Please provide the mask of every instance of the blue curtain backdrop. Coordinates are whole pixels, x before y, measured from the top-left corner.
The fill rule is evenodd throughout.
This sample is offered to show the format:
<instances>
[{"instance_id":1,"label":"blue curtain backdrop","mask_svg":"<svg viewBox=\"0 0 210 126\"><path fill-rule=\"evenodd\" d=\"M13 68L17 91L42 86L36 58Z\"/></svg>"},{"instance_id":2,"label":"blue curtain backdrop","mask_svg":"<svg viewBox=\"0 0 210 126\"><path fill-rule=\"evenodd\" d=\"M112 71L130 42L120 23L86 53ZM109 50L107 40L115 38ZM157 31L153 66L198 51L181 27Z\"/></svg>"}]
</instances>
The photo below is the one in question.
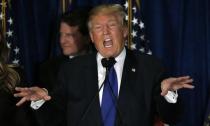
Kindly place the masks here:
<instances>
[{"instance_id":1,"label":"blue curtain backdrop","mask_svg":"<svg viewBox=\"0 0 210 126\"><path fill-rule=\"evenodd\" d=\"M143 13L145 20L146 25L148 29L146 29L149 36L148 38L151 40L151 45L153 54L161 58L164 63L168 68L172 76L189 75L194 78L194 82L195 88L193 91L187 90L181 90L180 93L184 100L185 109L184 114L182 122L177 125L180 126L202 126L204 117L206 112L208 95L210 92L209 88L210 84L210 22L210 4L208 0L171 0L165 1L161 0L157 1L145 0L143 3Z\"/></svg>"},{"instance_id":2,"label":"blue curtain backdrop","mask_svg":"<svg viewBox=\"0 0 210 126\"><path fill-rule=\"evenodd\" d=\"M59 11L59 1L57 0L12 0L12 6L14 13L14 23L15 25L18 42L21 44L20 48L20 52L22 57L21 61L25 71L26 77L27 82L28 80L29 85L36 83L36 72L38 66L41 62L49 57L51 50L52 43L57 40L56 39L56 34L58 21Z\"/></svg>"},{"instance_id":3,"label":"blue curtain backdrop","mask_svg":"<svg viewBox=\"0 0 210 126\"><path fill-rule=\"evenodd\" d=\"M208 99L210 91L210 23L210 4L209 0L160 0L156 1L152 0L140 0L142 17L146 27L147 38L150 40L150 46L154 55L162 59L163 63L167 68L171 76L191 75L194 79L195 90L179 90L180 97L182 97L184 102L185 108L183 119L177 126L202 126L207 115ZM42 61L48 58L51 52L52 43L55 43L57 34L58 21L60 12L59 5L59 0L13 0L13 7L15 15L15 21L18 40L22 45L21 48L22 60L26 73L28 81L31 84L36 82L35 74L37 65ZM102 3L121 3L123 0L73 0L72 7L85 6L93 6Z\"/></svg>"}]
</instances>

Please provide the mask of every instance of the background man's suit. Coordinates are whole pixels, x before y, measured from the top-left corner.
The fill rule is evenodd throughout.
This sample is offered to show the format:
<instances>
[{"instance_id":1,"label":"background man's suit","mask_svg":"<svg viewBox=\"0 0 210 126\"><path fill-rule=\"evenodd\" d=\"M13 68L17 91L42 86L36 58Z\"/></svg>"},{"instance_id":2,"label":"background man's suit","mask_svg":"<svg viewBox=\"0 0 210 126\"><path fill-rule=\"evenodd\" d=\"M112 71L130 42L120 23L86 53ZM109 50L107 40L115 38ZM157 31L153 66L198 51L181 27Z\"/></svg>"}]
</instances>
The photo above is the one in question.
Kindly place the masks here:
<instances>
[{"instance_id":1,"label":"background man's suit","mask_svg":"<svg viewBox=\"0 0 210 126\"><path fill-rule=\"evenodd\" d=\"M118 101L119 110L116 121L117 125L121 126L120 121L122 121L122 126L152 126L155 114L159 113L159 116L167 122L171 122L172 123L179 119L180 109L179 102L180 100L178 98L178 103L174 104L168 103L160 94L160 83L163 79L162 74L163 70L159 62L151 56L146 55L133 52L127 50L124 66L120 90ZM58 114L60 113L55 113L57 117L67 121L68 126L102 126L102 123L100 109L99 97L94 98L98 92L98 80L97 69L96 54L94 54L78 57L62 65L58 78L59 86L53 94L51 94L52 100L47 103L51 104L55 103L62 106L58 107L63 113Z\"/></svg>"},{"instance_id":2,"label":"background man's suit","mask_svg":"<svg viewBox=\"0 0 210 126\"><path fill-rule=\"evenodd\" d=\"M40 65L39 72L39 81L37 85L48 90L48 92L52 92L52 91L56 86L57 85L56 80L60 66L63 62L69 61L71 59L67 56L61 55L54 58L48 60L42 64ZM48 122L52 123L53 121L51 120L55 120L56 122L57 118L56 114L55 116L51 115L51 112L48 111L48 109L52 107L48 105L49 106L44 106L38 111L34 111L36 115L36 118L39 124L39 126L47 126L49 125ZM51 110L55 113L59 113L59 111L55 111L58 109L53 109ZM45 112L46 109L47 111Z\"/></svg>"},{"instance_id":3,"label":"background man's suit","mask_svg":"<svg viewBox=\"0 0 210 126\"><path fill-rule=\"evenodd\" d=\"M39 73L39 81L38 86L45 88L50 92L56 84L56 80L58 73L60 65L64 62L69 60L71 59L67 56L61 55L59 56L58 56L49 60L48 60L42 64L41 63L39 70L40 68Z\"/></svg>"}]
</instances>

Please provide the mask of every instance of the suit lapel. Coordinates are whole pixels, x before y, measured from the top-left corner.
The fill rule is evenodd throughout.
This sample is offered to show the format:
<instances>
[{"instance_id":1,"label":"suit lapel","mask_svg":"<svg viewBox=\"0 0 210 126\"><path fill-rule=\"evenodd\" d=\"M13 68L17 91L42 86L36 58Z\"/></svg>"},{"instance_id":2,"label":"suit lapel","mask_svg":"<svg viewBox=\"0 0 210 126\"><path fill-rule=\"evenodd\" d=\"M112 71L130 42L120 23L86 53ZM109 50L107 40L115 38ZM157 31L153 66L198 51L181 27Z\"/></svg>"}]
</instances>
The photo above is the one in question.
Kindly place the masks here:
<instances>
[{"instance_id":1,"label":"suit lapel","mask_svg":"<svg viewBox=\"0 0 210 126\"><path fill-rule=\"evenodd\" d=\"M125 123L129 121L126 120L129 120L129 112L128 107L130 103L129 102L129 101L131 98L132 91L129 89L133 86L132 85L136 83L135 81L137 76L136 72L137 68L136 62L137 63L135 56L130 52L132 51L126 50L126 56L124 64L123 72L122 76L121 83L120 91L118 101L119 108L121 115L121 120L119 116L117 116L118 121L118 125L128 125ZM121 124L119 124L119 121L122 121Z\"/></svg>"},{"instance_id":2,"label":"suit lapel","mask_svg":"<svg viewBox=\"0 0 210 126\"><path fill-rule=\"evenodd\" d=\"M97 69L96 54L93 55L91 55L91 61L90 59L85 69L86 69L85 72L86 77L87 89L88 104L92 102L93 102L91 106L90 105L90 109L89 114L92 116L88 116L89 119L93 121L90 121L90 125L99 126L100 126L102 121L101 122L101 117L100 106L98 92L98 73Z\"/></svg>"},{"instance_id":3,"label":"suit lapel","mask_svg":"<svg viewBox=\"0 0 210 126\"><path fill-rule=\"evenodd\" d=\"M123 99L121 99L122 96L124 100L123 94L126 93L127 93L129 87L131 87L135 82L137 76L136 72L137 74L137 64L136 64L137 62L135 57L128 49L127 52L126 57L125 59L123 71L121 83L119 98L119 101Z\"/></svg>"}]
</instances>

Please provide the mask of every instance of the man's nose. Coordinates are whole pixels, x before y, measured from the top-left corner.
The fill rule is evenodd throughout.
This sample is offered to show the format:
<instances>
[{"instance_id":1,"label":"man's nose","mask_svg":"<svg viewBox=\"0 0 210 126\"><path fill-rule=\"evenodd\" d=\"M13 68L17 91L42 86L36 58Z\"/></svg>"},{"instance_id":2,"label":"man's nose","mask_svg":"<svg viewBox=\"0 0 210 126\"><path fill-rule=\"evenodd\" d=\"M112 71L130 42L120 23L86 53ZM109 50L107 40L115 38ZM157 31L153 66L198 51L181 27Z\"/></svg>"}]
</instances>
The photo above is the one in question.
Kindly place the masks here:
<instances>
[{"instance_id":1,"label":"man's nose","mask_svg":"<svg viewBox=\"0 0 210 126\"><path fill-rule=\"evenodd\" d=\"M103 30L103 34L108 34L109 33L109 29L107 25L104 25Z\"/></svg>"},{"instance_id":2,"label":"man's nose","mask_svg":"<svg viewBox=\"0 0 210 126\"><path fill-rule=\"evenodd\" d=\"M65 41L66 37L63 35L61 35L60 38L60 43L65 43L66 39Z\"/></svg>"}]
</instances>

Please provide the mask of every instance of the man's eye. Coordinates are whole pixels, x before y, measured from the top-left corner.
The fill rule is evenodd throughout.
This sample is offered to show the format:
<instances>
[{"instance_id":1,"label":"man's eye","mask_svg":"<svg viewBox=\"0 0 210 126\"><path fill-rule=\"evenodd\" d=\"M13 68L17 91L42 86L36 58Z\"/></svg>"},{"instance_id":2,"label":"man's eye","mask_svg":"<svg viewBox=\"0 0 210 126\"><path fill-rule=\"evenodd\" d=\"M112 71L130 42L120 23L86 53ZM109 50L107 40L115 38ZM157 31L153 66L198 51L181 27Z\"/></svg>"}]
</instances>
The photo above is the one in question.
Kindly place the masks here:
<instances>
[{"instance_id":1,"label":"man's eye","mask_svg":"<svg viewBox=\"0 0 210 126\"><path fill-rule=\"evenodd\" d=\"M65 35L69 37L74 37L74 34L68 33Z\"/></svg>"},{"instance_id":2,"label":"man's eye","mask_svg":"<svg viewBox=\"0 0 210 126\"><path fill-rule=\"evenodd\" d=\"M111 28L114 28L118 25L115 23L110 23L108 26Z\"/></svg>"},{"instance_id":3,"label":"man's eye","mask_svg":"<svg viewBox=\"0 0 210 126\"><path fill-rule=\"evenodd\" d=\"M97 30L102 28L102 26L96 26L93 28Z\"/></svg>"},{"instance_id":4,"label":"man's eye","mask_svg":"<svg viewBox=\"0 0 210 126\"><path fill-rule=\"evenodd\" d=\"M102 28L102 26L95 26L92 28L96 31L100 31Z\"/></svg>"}]
</instances>

